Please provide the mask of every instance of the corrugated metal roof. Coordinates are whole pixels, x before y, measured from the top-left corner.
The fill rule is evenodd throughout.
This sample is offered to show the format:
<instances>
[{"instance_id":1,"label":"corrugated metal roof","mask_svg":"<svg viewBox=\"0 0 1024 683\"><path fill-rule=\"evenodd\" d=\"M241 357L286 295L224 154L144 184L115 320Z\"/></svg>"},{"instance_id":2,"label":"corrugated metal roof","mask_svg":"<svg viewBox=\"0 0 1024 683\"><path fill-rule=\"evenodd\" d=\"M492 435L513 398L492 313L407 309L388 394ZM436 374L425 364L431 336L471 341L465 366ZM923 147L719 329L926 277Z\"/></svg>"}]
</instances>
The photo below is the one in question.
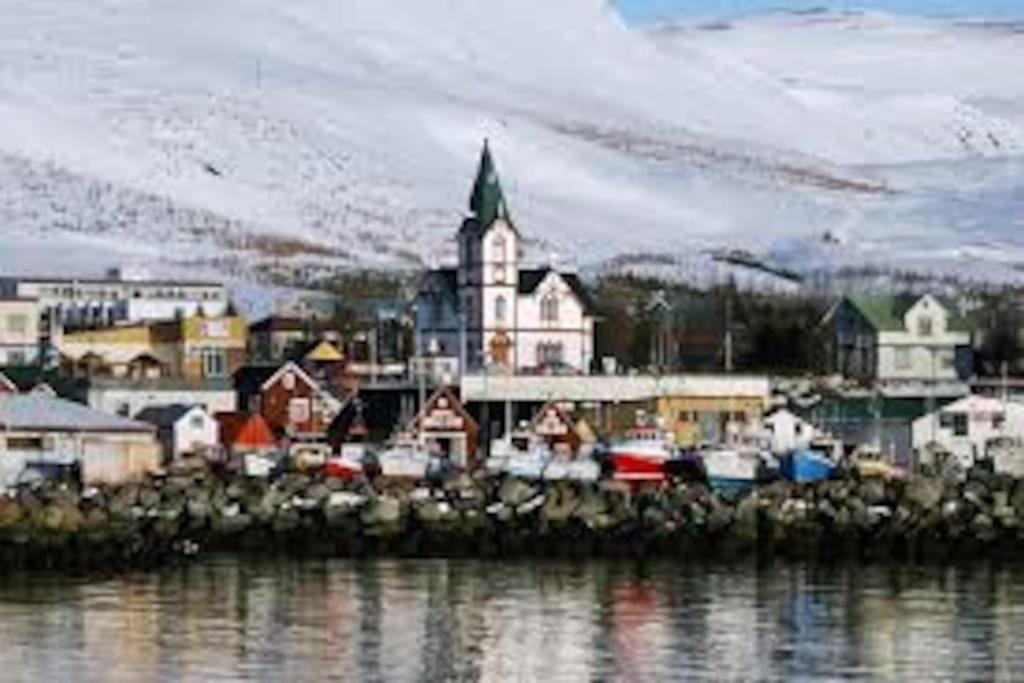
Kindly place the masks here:
<instances>
[{"instance_id":1,"label":"corrugated metal roof","mask_svg":"<svg viewBox=\"0 0 1024 683\"><path fill-rule=\"evenodd\" d=\"M153 432L153 426L144 423L94 410L83 405L55 397L38 394L21 394L0 397L0 429L45 431L100 432Z\"/></svg>"}]
</instances>

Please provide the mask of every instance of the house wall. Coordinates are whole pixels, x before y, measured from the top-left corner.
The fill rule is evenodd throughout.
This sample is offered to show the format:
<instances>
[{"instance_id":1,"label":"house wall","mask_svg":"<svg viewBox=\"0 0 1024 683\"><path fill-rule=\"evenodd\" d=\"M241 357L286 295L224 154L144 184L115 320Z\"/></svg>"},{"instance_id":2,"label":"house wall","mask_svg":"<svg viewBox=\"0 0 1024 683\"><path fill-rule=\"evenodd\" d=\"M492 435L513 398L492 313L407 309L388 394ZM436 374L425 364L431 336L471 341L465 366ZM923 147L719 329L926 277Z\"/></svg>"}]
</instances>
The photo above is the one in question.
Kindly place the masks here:
<instances>
[{"instance_id":1,"label":"house wall","mask_svg":"<svg viewBox=\"0 0 1024 683\"><path fill-rule=\"evenodd\" d=\"M262 390L258 402L258 410L273 431L297 434L317 435L324 434L336 413L336 406L329 405L322 391L317 387L311 385L297 373L287 371L279 376L274 382Z\"/></svg>"},{"instance_id":2,"label":"house wall","mask_svg":"<svg viewBox=\"0 0 1024 683\"><path fill-rule=\"evenodd\" d=\"M105 387L89 387L87 398L87 403L90 407L107 413L132 417L136 415L145 408L166 405L193 405L202 406L208 413L229 412L235 409L237 400L235 392L230 389L147 389L126 387L109 386Z\"/></svg>"},{"instance_id":3,"label":"house wall","mask_svg":"<svg viewBox=\"0 0 1024 683\"><path fill-rule=\"evenodd\" d=\"M220 442L220 431L218 422L208 413L200 409L195 409L182 416L173 426L172 430L173 434L170 455L174 458L195 454L200 451L218 446Z\"/></svg>"},{"instance_id":4,"label":"house wall","mask_svg":"<svg viewBox=\"0 0 1024 683\"><path fill-rule=\"evenodd\" d=\"M38 360L40 341L40 308L37 301L21 299L0 299L0 366L33 364Z\"/></svg>"},{"instance_id":5,"label":"house wall","mask_svg":"<svg viewBox=\"0 0 1024 683\"><path fill-rule=\"evenodd\" d=\"M82 483L89 485L107 483L120 483L137 479L159 468L162 456L160 446L154 435L144 434L91 434L82 437L81 465Z\"/></svg>"},{"instance_id":6,"label":"house wall","mask_svg":"<svg viewBox=\"0 0 1024 683\"><path fill-rule=\"evenodd\" d=\"M124 482L141 477L145 473L154 471L159 467L161 456L160 446L153 432L119 432L78 434L69 432L19 430L4 431L0 441L0 489L15 486L27 463L80 464L83 484ZM29 450L12 447L15 440L40 439L41 448Z\"/></svg>"},{"instance_id":7,"label":"house wall","mask_svg":"<svg viewBox=\"0 0 1024 683\"><path fill-rule=\"evenodd\" d=\"M716 442L725 439L730 425L738 428L760 418L765 408L764 396L696 396L676 397L668 396L658 398L655 403L656 413L668 430L674 433L677 444L684 447L707 441Z\"/></svg>"},{"instance_id":8,"label":"house wall","mask_svg":"<svg viewBox=\"0 0 1024 683\"><path fill-rule=\"evenodd\" d=\"M965 401L958 401L914 421L912 427L912 446L919 457L926 458L928 445L933 442L939 445L944 450L956 456L960 462L969 467L976 459L984 457L987 443L992 439L1003 437L1024 440L1024 405L1009 402L1004 406L995 401L973 406L969 398ZM958 435L952 422L953 415L966 415L966 434ZM1005 419L1001 425L994 420L994 412L1003 415ZM946 426L942 424L942 415L948 416Z\"/></svg>"}]
</instances>

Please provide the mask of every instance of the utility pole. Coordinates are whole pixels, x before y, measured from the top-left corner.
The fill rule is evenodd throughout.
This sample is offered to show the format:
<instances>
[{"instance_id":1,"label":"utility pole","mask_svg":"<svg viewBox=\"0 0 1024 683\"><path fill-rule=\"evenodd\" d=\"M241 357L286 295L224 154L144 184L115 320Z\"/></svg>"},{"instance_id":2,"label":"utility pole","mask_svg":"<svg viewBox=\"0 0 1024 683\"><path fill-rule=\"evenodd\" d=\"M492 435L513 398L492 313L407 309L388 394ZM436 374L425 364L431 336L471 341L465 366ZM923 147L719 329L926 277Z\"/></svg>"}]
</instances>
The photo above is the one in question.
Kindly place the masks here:
<instances>
[{"instance_id":1,"label":"utility pole","mask_svg":"<svg viewBox=\"0 0 1024 683\"><path fill-rule=\"evenodd\" d=\"M733 359L733 345L732 322L733 312L732 291L727 292L726 307L726 317L724 347L725 363L725 372L730 373L734 370Z\"/></svg>"}]
</instances>

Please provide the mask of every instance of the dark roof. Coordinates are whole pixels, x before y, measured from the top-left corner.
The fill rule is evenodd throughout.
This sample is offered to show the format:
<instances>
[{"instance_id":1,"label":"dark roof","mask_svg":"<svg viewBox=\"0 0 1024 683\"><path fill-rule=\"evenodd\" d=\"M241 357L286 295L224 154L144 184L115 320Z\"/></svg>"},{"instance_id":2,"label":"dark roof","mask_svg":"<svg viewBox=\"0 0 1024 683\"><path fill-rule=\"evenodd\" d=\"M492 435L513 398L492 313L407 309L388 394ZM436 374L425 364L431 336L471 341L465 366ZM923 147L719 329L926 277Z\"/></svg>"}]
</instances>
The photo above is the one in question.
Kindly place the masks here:
<instances>
[{"instance_id":1,"label":"dark roof","mask_svg":"<svg viewBox=\"0 0 1024 683\"><path fill-rule=\"evenodd\" d=\"M310 322L301 318L281 316L269 316L250 325L249 332L289 332L293 331L302 332L307 330L310 326Z\"/></svg>"},{"instance_id":2,"label":"dark roof","mask_svg":"<svg viewBox=\"0 0 1024 683\"><path fill-rule=\"evenodd\" d=\"M427 271L422 280L419 289L421 294L431 291L440 291L453 298L457 295L457 270L454 268L441 268Z\"/></svg>"},{"instance_id":3,"label":"dark roof","mask_svg":"<svg viewBox=\"0 0 1024 683\"><path fill-rule=\"evenodd\" d=\"M177 423L183 416L196 407L192 405L176 404L155 406L145 408L136 415L135 419L141 421L160 427L170 427Z\"/></svg>"},{"instance_id":4,"label":"dark roof","mask_svg":"<svg viewBox=\"0 0 1024 683\"><path fill-rule=\"evenodd\" d=\"M554 269L550 268L524 269L519 271L518 294L532 294L541 283ZM582 305L585 313L592 315L596 309L593 300L577 274L554 271L558 273L578 298Z\"/></svg>"},{"instance_id":5,"label":"dark roof","mask_svg":"<svg viewBox=\"0 0 1024 683\"><path fill-rule=\"evenodd\" d=\"M260 392L263 384L272 376L276 373L280 366L276 365L268 366L247 366L239 369L233 376L235 389L240 395L249 396L256 394Z\"/></svg>"},{"instance_id":6,"label":"dark roof","mask_svg":"<svg viewBox=\"0 0 1024 683\"><path fill-rule=\"evenodd\" d=\"M59 397L77 400L84 398L88 382L88 380L62 377L58 369L44 369L38 366L9 366L0 368L0 372L14 384L19 392L25 393L30 391L38 385L44 383L49 385Z\"/></svg>"},{"instance_id":7,"label":"dark roof","mask_svg":"<svg viewBox=\"0 0 1024 683\"><path fill-rule=\"evenodd\" d=\"M469 208L476 220L477 228L487 229L499 218L508 219L506 203L502 188L490 150L488 142L485 140L475 181L469 203Z\"/></svg>"}]
</instances>

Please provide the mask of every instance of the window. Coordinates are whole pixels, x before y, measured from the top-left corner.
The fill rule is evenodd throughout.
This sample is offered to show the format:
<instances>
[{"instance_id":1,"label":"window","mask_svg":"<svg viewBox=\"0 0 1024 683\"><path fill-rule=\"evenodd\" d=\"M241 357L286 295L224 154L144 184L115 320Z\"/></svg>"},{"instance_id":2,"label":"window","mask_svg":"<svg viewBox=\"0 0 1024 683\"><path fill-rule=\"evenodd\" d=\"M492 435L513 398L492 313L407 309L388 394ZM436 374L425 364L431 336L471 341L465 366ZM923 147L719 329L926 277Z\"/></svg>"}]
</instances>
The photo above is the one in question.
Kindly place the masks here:
<instances>
[{"instance_id":1,"label":"window","mask_svg":"<svg viewBox=\"0 0 1024 683\"><path fill-rule=\"evenodd\" d=\"M294 424L307 422L310 418L310 400L307 398L291 398L288 404L288 416L289 422Z\"/></svg>"},{"instance_id":2,"label":"window","mask_svg":"<svg viewBox=\"0 0 1024 683\"><path fill-rule=\"evenodd\" d=\"M918 335L922 337L928 337L932 336L933 330L933 322L931 316L920 316L918 319Z\"/></svg>"},{"instance_id":3,"label":"window","mask_svg":"<svg viewBox=\"0 0 1024 683\"><path fill-rule=\"evenodd\" d=\"M496 264L494 267L494 279L495 283L500 284L504 284L506 281L506 268L504 264Z\"/></svg>"},{"instance_id":4,"label":"window","mask_svg":"<svg viewBox=\"0 0 1024 683\"><path fill-rule=\"evenodd\" d=\"M939 359L940 359L939 365L942 370L952 370L955 366L955 353L948 351L940 353Z\"/></svg>"},{"instance_id":5,"label":"window","mask_svg":"<svg viewBox=\"0 0 1024 683\"><path fill-rule=\"evenodd\" d=\"M549 342L545 343L541 342L537 347L537 362L538 366L545 366L558 365L563 363L563 345L560 343Z\"/></svg>"},{"instance_id":6,"label":"window","mask_svg":"<svg viewBox=\"0 0 1024 683\"><path fill-rule=\"evenodd\" d=\"M223 377L227 375L227 361L224 349L214 348L205 348L201 350L202 368L202 373L204 377L213 378Z\"/></svg>"},{"instance_id":7,"label":"window","mask_svg":"<svg viewBox=\"0 0 1024 683\"><path fill-rule=\"evenodd\" d=\"M553 294L548 294L543 297L541 301L541 320L544 322L557 322L559 315L559 305L557 296Z\"/></svg>"},{"instance_id":8,"label":"window","mask_svg":"<svg viewBox=\"0 0 1024 683\"><path fill-rule=\"evenodd\" d=\"M993 429L1002 429L1005 424L1005 413L1001 412L994 412L992 415L992 425Z\"/></svg>"},{"instance_id":9,"label":"window","mask_svg":"<svg viewBox=\"0 0 1024 683\"><path fill-rule=\"evenodd\" d=\"M14 451L40 451L44 450L44 441L42 437L8 437L6 441L8 449Z\"/></svg>"},{"instance_id":10,"label":"window","mask_svg":"<svg viewBox=\"0 0 1024 683\"><path fill-rule=\"evenodd\" d=\"M204 424L204 420L202 414L195 414L189 417L189 425L191 429L199 430L203 428Z\"/></svg>"},{"instance_id":11,"label":"window","mask_svg":"<svg viewBox=\"0 0 1024 683\"><path fill-rule=\"evenodd\" d=\"M503 264L507 259L506 251L507 249L507 244L505 239L502 235L495 239L493 246L494 250L494 260L496 263Z\"/></svg>"},{"instance_id":12,"label":"window","mask_svg":"<svg viewBox=\"0 0 1024 683\"><path fill-rule=\"evenodd\" d=\"M495 318L498 323L502 323L506 322L507 310L507 302L504 296L499 295L495 301Z\"/></svg>"},{"instance_id":13,"label":"window","mask_svg":"<svg viewBox=\"0 0 1024 683\"><path fill-rule=\"evenodd\" d=\"M953 432L955 436L968 436L968 417L966 413L953 413L952 416Z\"/></svg>"},{"instance_id":14,"label":"window","mask_svg":"<svg viewBox=\"0 0 1024 683\"><path fill-rule=\"evenodd\" d=\"M899 370L907 370L911 368L911 353L909 348L897 348L895 351L895 367Z\"/></svg>"}]
</instances>

